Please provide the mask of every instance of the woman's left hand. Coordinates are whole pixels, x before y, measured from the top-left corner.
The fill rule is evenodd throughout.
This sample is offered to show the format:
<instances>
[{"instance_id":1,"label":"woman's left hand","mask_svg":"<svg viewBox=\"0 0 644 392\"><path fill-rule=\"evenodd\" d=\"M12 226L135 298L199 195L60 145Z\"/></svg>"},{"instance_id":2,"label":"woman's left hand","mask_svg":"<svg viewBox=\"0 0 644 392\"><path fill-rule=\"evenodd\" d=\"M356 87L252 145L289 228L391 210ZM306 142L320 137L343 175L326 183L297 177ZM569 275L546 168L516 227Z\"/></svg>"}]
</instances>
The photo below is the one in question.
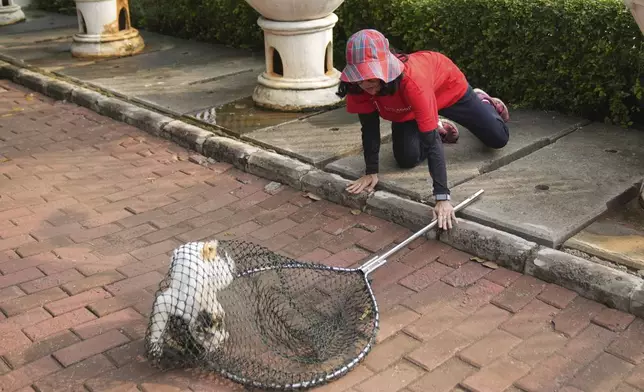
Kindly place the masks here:
<instances>
[{"instance_id":1,"label":"woman's left hand","mask_svg":"<svg viewBox=\"0 0 644 392\"><path fill-rule=\"evenodd\" d=\"M449 230L456 224L456 220L455 213L453 207L449 201L438 201L435 206L433 210L433 219L438 219L438 227L443 230Z\"/></svg>"}]
</instances>

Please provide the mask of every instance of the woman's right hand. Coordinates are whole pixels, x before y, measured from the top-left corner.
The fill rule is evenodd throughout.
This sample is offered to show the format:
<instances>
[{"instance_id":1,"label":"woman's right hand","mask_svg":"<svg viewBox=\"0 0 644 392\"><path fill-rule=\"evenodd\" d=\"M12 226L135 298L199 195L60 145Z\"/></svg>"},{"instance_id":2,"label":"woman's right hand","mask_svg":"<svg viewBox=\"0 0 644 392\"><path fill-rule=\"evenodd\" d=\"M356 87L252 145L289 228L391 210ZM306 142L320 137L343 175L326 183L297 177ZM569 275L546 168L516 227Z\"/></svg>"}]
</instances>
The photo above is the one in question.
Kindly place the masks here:
<instances>
[{"instance_id":1,"label":"woman's right hand","mask_svg":"<svg viewBox=\"0 0 644 392\"><path fill-rule=\"evenodd\" d=\"M364 176L353 182L346 188L349 193L358 194L362 192L362 191L366 189L370 192L374 190L377 183L378 183L378 179L377 174L370 174Z\"/></svg>"}]
</instances>

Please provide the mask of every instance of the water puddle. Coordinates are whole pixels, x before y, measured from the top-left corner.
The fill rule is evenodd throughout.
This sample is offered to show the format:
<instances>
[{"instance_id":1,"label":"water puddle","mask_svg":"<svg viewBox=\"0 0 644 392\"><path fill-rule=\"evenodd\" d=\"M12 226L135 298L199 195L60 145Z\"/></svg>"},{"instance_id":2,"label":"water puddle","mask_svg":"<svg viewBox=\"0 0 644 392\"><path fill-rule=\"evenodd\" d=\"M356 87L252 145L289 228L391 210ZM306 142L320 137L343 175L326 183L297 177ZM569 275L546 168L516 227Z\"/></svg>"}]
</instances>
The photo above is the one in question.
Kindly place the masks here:
<instances>
[{"instance_id":1,"label":"water puddle","mask_svg":"<svg viewBox=\"0 0 644 392\"><path fill-rule=\"evenodd\" d=\"M633 200L626 204L615 208L601 217L568 241L565 246L582 251L586 253L635 270L644 270L644 210L639 204L637 200Z\"/></svg>"},{"instance_id":2,"label":"water puddle","mask_svg":"<svg viewBox=\"0 0 644 392\"><path fill-rule=\"evenodd\" d=\"M222 127L237 134L245 134L262 128L274 126L290 121L310 116L314 113L294 113L274 111L257 107L251 97L247 97L229 103L190 114L190 116L204 122Z\"/></svg>"}]
</instances>

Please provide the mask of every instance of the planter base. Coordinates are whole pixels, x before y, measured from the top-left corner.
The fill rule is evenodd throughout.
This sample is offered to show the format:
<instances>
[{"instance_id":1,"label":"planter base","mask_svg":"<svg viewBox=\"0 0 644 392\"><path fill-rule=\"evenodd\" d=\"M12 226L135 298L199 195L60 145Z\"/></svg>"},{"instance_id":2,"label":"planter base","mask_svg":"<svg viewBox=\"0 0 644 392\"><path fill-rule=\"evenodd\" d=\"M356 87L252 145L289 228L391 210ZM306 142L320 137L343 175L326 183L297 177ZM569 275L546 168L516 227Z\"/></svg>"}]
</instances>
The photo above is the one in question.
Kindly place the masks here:
<instances>
[{"instance_id":1,"label":"planter base","mask_svg":"<svg viewBox=\"0 0 644 392\"><path fill-rule=\"evenodd\" d=\"M20 6L16 5L12 5L8 6L0 6L0 26L14 24L25 20L25 15Z\"/></svg>"},{"instance_id":2,"label":"planter base","mask_svg":"<svg viewBox=\"0 0 644 392\"><path fill-rule=\"evenodd\" d=\"M72 56L85 59L98 58L123 57L138 54L144 49L145 44L137 29L129 28L131 29L115 34L92 35L78 34L74 35L71 50Z\"/></svg>"},{"instance_id":3,"label":"planter base","mask_svg":"<svg viewBox=\"0 0 644 392\"><path fill-rule=\"evenodd\" d=\"M336 95L338 85L321 89L307 90L281 89L276 89L264 86L260 83L255 89L253 95L253 100L257 106L268 109L286 112L299 112L312 111L320 109L326 109L342 105L343 100Z\"/></svg>"},{"instance_id":4,"label":"planter base","mask_svg":"<svg viewBox=\"0 0 644 392\"><path fill-rule=\"evenodd\" d=\"M258 77L258 84L252 98L258 106L275 110L294 112L305 111L337 106L342 100L336 94L339 83L340 72L333 67L333 28L339 17L332 13L323 18L310 20L289 22L270 20L260 16L258 23L264 32L266 67L266 71Z\"/></svg>"}]
</instances>

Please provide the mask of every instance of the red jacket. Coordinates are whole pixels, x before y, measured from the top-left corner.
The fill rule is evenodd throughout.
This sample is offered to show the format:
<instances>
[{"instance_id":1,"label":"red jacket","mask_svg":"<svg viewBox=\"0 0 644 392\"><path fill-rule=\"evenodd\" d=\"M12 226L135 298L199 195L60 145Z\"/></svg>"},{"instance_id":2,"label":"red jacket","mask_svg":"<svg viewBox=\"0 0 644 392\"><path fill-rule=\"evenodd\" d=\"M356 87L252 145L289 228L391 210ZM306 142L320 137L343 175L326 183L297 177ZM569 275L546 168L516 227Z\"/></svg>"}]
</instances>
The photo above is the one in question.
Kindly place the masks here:
<instances>
[{"instance_id":1,"label":"red jacket","mask_svg":"<svg viewBox=\"0 0 644 392\"><path fill-rule=\"evenodd\" d=\"M365 92L356 95L352 94L347 95L347 109L348 113L367 114L377 110L382 118L394 122L403 122L415 119L421 132L427 132L435 130L438 125L438 111L455 103L467 92L468 83L464 75L450 59L440 53L428 51L421 51L410 54L404 68L404 76L395 95L389 96L373 96Z\"/></svg>"}]
</instances>

